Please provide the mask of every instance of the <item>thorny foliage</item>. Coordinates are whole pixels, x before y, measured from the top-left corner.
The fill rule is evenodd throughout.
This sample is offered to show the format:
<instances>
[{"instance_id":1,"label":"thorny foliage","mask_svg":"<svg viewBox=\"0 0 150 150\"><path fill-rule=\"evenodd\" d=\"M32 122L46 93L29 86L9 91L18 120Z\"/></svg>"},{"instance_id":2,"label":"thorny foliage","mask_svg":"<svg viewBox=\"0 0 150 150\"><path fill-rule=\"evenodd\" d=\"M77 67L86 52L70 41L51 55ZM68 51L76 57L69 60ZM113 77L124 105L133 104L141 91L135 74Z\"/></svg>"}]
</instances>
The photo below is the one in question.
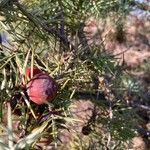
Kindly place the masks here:
<instances>
[{"instance_id":1,"label":"thorny foliage","mask_svg":"<svg viewBox=\"0 0 150 150\"><path fill-rule=\"evenodd\" d=\"M38 144L45 138L45 146L48 142L50 146L57 147L62 146L59 137L59 131L65 129L69 129L71 124L76 124L81 121L80 118L74 119L70 110L74 103L78 98L82 99L86 97L92 101L91 105L93 106L91 115L80 134L90 135L82 140L78 134L74 135L75 129L70 129L70 133L74 136L74 140L67 147L87 149L96 149L100 147L104 149L111 148L115 149L124 146L124 142L132 138L136 130L136 116L133 110L128 105L124 99L124 97L120 98L122 94L123 90L116 96L117 88L121 89L125 88L126 84L122 72L122 68L119 67L112 55L105 53L105 49L102 40L100 46L88 44L85 35L83 31L85 19L92 15L99 17L103 17L114 14L120 19L125 17L129 10L131 1L106 0L94 1L89 1L79 0L75 1L69 0L50 0L46 1L40 0L25 0L21 2L17 0L0 1L0 24L1 32L0 65L0 79L1 83L0 106L1 127L0 134L12 132L14 143L9 140L8 145L17 148L29 147L38 149L43 144ZM52 103L52 109L45 106L37 106L29 101L22 91L21 84L28 82L24 78L24 74L26 66L36 66L52 75L56 80L60 86L58 95ZM17 98L17 105L12 115L6 112L9 105L6 104L10 98ZM8 123L11 124L10 121L12 118L14 130L11 130L11 125L9 129L4 128L6 122L5 117L7 113ZM0 143L0 146L6 147L7 140ZM12 97L16 92L18 97Z\"/></svg>"}]
</instances>

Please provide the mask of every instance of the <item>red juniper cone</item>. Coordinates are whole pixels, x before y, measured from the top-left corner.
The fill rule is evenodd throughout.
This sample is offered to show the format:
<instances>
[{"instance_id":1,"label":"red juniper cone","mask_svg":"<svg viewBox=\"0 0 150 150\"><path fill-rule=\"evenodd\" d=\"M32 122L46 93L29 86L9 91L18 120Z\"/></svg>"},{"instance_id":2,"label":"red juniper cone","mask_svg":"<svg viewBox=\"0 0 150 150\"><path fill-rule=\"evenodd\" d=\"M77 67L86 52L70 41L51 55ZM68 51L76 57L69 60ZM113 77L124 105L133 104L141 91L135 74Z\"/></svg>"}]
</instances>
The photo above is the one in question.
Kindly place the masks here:
<instances>
[{"instance_id":1,"label":"red juniper cone","mask_svg":"<svg viewBox=\"0 0 150 150\"><path fill-rule=\"evenodd\" d=\"M27 93L30 99L31 100L35 103L39 105L42 104L46 103L46 101L51 102L56 96L58 88L56 83L54 79L47 74L45 73L39 73L33 76L33 77L28 83L26 87L27 87Z\"/></svg>"},{"instance_id":2,"label":"red juniper cone","mask_svg":"<svg viewBox=\"0 0 150 150\"><path fill-rule=\"evenodd\" d=\"M30 67L27 67L25 70L25 76L31 79L31 71L32 71ZM33 76L37 74L41 73L43 72L39 69L35 67L33 69Z\"/></svg>"}]
</instances>

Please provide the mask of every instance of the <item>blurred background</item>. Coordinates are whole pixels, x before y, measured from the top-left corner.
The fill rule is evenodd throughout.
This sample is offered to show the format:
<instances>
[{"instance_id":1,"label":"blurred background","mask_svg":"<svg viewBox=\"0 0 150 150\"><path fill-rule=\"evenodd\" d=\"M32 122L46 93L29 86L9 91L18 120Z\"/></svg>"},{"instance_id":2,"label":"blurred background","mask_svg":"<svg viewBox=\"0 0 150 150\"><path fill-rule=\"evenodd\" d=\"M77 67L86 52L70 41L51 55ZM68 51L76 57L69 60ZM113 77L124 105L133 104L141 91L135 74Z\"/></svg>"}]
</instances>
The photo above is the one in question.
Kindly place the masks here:
<instances>
[{"instance_id":1,"label":"blurred background","mask_svg":"<svg viewBox=\"0 0 150 150\"><path fill-rule=\"evenodd\" d=\"M57 149L65 150L69 149L76 150L80 149L87 150L120 150L122 149L145 150L150 148L150 54L150 0L144 0L63 0L0 0L0 102L0 149ZM57 95L51 103L51 108L45 104L41 105L37 105L31 101L25 91L26 85L30 80L24 76L26 67L38 68L52 76L57 83L59 87Z\"/></svg>"}]
</instances>

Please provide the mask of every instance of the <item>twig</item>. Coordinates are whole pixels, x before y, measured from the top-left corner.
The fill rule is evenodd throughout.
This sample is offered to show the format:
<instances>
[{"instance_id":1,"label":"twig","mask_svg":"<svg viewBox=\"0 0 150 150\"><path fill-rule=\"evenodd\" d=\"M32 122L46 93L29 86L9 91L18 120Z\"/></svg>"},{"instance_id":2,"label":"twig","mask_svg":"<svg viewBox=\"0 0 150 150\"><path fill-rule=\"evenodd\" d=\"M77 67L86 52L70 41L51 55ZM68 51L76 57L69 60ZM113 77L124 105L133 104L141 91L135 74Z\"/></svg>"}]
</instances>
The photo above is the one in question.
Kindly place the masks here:
<instances>
[{"instance_id":1,"label":"twig","mask_svg":"<svg viewBox=\"0 0 150 150\"><path fill-rule=\"evenodd\" d=\"M59 1L58 1L60 8L60 34L64 37L62 38L67 39L67 36L65 32L65 23L64 19L65 21L63 6L62 8L63 4L61 0ZM61 41L60 40L60 42L61 42ZM61 45L60 44L60 46L61 46ZM64 50L65 50L65 49L64 48Z\"/></svg>"},{"instance_id":2,"label":"twig","mask_svg":"<svg viewBox=\"0 0 150 150\"><path fill-rule=\"evenodd\" d=\"M132 103L131 106L134 107L140 108L146 110L146 111L150 111L150 107L145 105L134 103Z\"/></svg>"},{"instance_id":3,"label":"twig","mask_svg":"<svg viewBox=\"0 0 150 150\"><path fill-rule=\"evenodd\" d=\"M96 93L85 91L76 91L73 97L73 98L86 100L89 99L93 100L94 99L95 101L104 103L107 107L108 105L109 107L110 103L105 97L105 94L101 92L98 92L98 94ZM148 111L150 111L150 106L145 106L147 105L138 104L133 102L129 104L126 104L126 106L128 106L142 109Z\"/></svg>"},{"instance_id":4,"label":"twig","mask_svg":"<svg viewBox=\"0 0 150 150\"><path fill-rule=\"evenodd\" d=\"M7 119L8 125L8 130L9 128L8 132L9 130L8 137L8 142L9 148L13 147L13 138L12 125L12 120L11 107L9 102L7 103L8 111Z\"/></svg>"}]
</instances>

